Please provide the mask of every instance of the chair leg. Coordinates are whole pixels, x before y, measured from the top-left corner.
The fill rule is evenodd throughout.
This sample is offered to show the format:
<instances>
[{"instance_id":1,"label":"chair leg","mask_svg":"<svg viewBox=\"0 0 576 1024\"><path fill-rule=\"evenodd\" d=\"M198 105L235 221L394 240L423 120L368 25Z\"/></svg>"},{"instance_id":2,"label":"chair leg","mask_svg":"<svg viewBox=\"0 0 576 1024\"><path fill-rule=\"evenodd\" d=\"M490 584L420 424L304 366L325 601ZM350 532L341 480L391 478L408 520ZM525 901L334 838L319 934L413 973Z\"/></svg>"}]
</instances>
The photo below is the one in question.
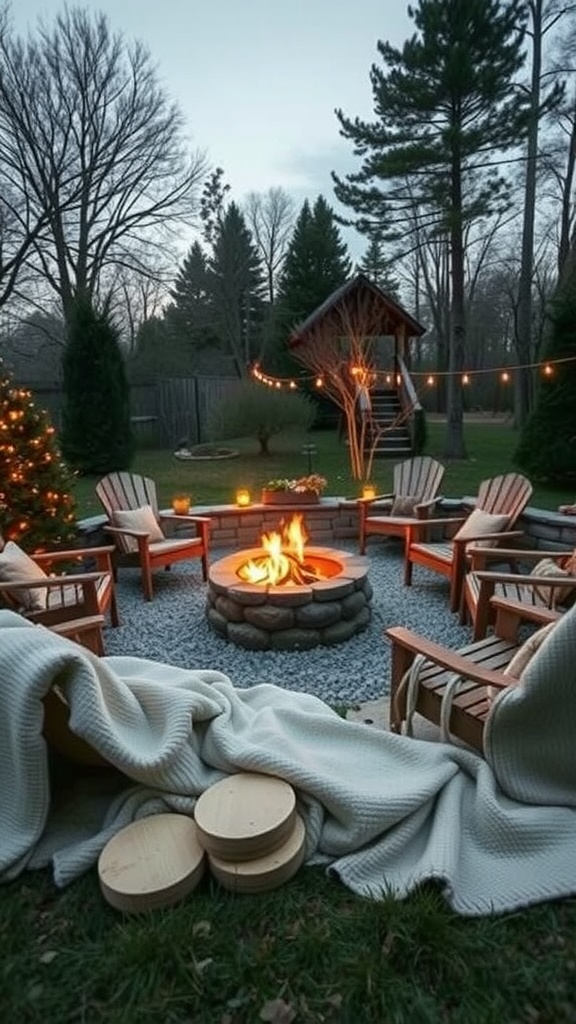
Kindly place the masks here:
<instances>
[{"instance_id":1,"label":"chair leg","mask_svg":"<svg viewBox=\"0 0 576 1024\"><path fill-rule=\"evenodd\" d=\"M118 627L120 624L120 619L118 610L118 606L115 587L113 579L112 584L112 594L110 604L110 619L112 627Z\"/></svg>"}]
</instances>

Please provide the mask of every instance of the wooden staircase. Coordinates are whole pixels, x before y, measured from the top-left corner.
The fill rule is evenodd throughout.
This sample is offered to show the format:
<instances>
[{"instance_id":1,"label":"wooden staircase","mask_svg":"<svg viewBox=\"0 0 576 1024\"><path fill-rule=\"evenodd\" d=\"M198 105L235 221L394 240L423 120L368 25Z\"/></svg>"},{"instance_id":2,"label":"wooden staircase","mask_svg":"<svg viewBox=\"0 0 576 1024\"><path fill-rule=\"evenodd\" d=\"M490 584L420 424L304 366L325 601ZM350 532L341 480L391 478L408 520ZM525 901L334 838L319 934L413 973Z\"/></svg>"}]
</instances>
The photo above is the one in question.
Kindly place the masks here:
<instances>
[{"instance_id":1,"label":"wooden staircase","mask_svg":"<svg viewBox=\"0 0 576 1024\"><path fill-rule=\"evenodd\" d=\"M367 455L372 449L372 441L374 434L378 435L373 454L374 458L402 459L413 455L408 421L404 421L392 426L401 416L401 406L397 389L393 388L375 390L371 392L372 415L372 436L367 439L365 450Z\"/></svg>"}]
</instances>

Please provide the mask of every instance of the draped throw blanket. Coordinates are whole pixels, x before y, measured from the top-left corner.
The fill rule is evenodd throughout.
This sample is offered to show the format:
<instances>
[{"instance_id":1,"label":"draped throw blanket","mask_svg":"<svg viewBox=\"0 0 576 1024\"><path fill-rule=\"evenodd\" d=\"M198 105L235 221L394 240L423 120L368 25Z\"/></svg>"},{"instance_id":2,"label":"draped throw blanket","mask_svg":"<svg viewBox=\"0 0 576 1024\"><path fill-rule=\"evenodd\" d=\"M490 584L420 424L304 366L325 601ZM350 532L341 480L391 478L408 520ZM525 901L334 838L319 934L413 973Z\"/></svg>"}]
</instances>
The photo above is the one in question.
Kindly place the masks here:
<instances>
[{"instance_id":1,"label":"draped throw blanket","mask_svg":"<svg viewBox=\"0 0 576 1024\"><path fill-rule=\"evenodd\" d=\"M266 684L240 690L221 672L189 670L129 657L100 658L11 612L0 612L0 881L10 881L26 869L51 865L56 883L62 887L93 866L102 847L117 830L138 817L169 810L192 814L198 794L225 775L244 770L279 776L295 786L306 827L308 863L324 864L357 894L377 899L387 892L402 898L426 879L438 880L450 905L460 914L475 915L504 911L576 892L576 656L576 610L568 612L531 662L521 688L505 691L494 704L487 732L487 759L455 746L398 736L344 720L317 698ZM54 800L47 745L43 737L43 696L56 686L69 704L71 729L125 775L125 785L113 790L91 777L74 785L67 801Z\"/></svg>"}]
</instances>

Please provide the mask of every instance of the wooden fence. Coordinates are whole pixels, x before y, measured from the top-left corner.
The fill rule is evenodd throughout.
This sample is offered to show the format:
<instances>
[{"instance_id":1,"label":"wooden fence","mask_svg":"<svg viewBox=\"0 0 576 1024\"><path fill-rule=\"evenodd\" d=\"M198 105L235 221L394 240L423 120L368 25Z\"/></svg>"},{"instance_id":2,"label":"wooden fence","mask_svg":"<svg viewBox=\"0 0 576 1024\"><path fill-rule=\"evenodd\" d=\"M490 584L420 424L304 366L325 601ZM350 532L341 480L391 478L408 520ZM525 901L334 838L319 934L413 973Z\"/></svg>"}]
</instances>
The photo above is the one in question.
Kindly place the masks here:
<instances>
[{"instance_id":1,"label":"wooden fence","mask_svg":"<svg viewBox=\"0 0 576 1024\"><path fill-rule=\"evenodd\" d=\"M237 382L237 378L211 377L200 377L163 379L154 384L133 386L131 390L131 413L133 426L138 445L144 447L165 447L172 450L183 440L192 445L207 441L206 427L208 410L223 403L232 385ZM48 411L55 426L60 428L63 402L63 393L60 387L29 383L29 387L37 404ZM102 396L103 411L106 397Z\"/></svg>"}]
</instances>

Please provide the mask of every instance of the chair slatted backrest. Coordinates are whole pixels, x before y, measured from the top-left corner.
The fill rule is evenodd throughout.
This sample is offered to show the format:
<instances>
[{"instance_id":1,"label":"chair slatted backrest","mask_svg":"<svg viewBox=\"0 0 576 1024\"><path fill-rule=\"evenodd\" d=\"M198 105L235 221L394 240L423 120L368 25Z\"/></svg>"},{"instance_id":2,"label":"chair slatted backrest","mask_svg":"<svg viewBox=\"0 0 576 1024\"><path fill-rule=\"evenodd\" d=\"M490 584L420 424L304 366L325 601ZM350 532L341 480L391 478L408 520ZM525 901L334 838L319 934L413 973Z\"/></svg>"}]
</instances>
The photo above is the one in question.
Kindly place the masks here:
<instances>
[{"instance_id":1,"label":"chair slatted backrest","mask_svg":"<svg viewBox=\"0 0 576 1024\"><path fill-rule=\"evenodd\" d=\"M110 473L96 484L96 493L110 520L112 520L113 512L117 510L133 510L149 504L158 517L158 504L156 486L152 479L123 471Z\"/></svg>"},{"instance_id":2,"label":"chair slatted backrest","mask_svg":"<svg viewBox=\"0 0 576 1024\"><path fill-rule=\"evenodd\" d=\"M395 495L416 497L421 501L428 501L437 495L445 473L445 467L439 462L429 456L417 456L396 465L393 472L393 486Z\"/></svg>"},{"instance_id":3,"label":"chair slatted backrest","mask_svg":"<svg viewBox=\"0 0 576 1024\"><path fill-rule=\"evenodd\" d=\"M492 514L500 514L509 516L509 527L513 526L525 508L533 492L532 483L524 476L517 473L510 473L483 480L479 487L478 495L475 507Z\"/></svg>"}]
</instances>

